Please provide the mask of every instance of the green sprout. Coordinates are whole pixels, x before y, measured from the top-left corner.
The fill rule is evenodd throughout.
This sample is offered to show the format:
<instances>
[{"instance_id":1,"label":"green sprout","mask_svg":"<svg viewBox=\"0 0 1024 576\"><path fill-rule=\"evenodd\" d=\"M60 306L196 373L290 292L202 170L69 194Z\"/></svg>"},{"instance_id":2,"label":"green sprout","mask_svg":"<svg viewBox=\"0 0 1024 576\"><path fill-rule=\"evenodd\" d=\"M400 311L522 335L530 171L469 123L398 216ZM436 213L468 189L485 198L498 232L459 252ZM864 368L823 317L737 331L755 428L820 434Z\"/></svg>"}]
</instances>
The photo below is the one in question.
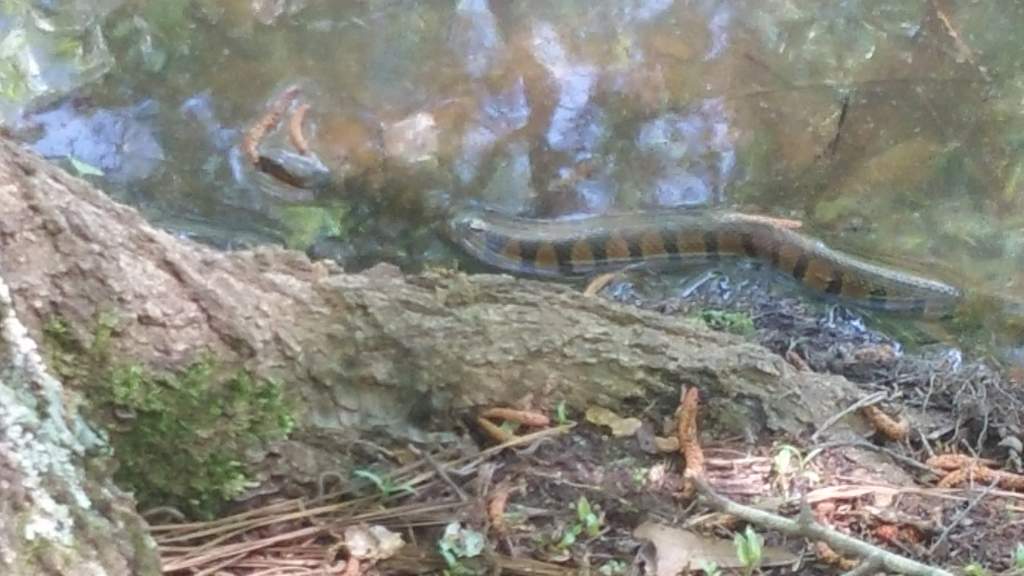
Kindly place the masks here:
<instances>
[{"instance_id":1,"label":"green sprout","mask_svg":"<svg viewBox=\"0 0 1024 576\"><path fill-rule=\"evenodd\" d=\"M567 408L565 400L561 400L557 405L555 411L555 421L557 425L562 426L569 424L569 420L567 412Z\"/></svg>"},{"instance_id":2,"label":"green sprout","mask_svg":"<svg viewBox=\"0 0 1024 576\"><path fill-rule=\"evenodd\" d=\"M722 572L718 565L714 561L702 560L700 563L700 569L704 572L705 576L721 576Z\"/></svg>"},{"instance_id":3,"label":"green sprout","mask_svg":"<svg viewBox=\"0 0 1024 576\"><path fill-rule=\"evenodd\" d=\"M415 491L409 482L398 484L391 478L386 476L382 476L372 471L364 469L359 469L352 472L354 476L367 480L374 484L381 495L387 497L399 493L406 493L415 494Z\"/></svg>"},{"instance_id":4,"label":"green sprout","mask_svg":"<svg viewBox=\"0 0 1024 576\"><path fill-rule=\"evenodd\" d=\"M763 558L763 539L752 527L748 525L742 534L738 533L734 536L734 542L738 559L743 567L743 571L746 576L749 576L760 568Z\"/></svg>"},{"instance_id":5,"label":"green sprout","mask_svg":"<svg viewBox=\"0 0 1024 576\"><path fill-rule=\"evenodd\" d=\"M556 546L558 549L563 550L568 548L575 544L581 534L583 534L590 538L597 537L601 532L603 525L603 520L599 514L595 511L585 496L581 496L576 503L576 520L568 527L564 530L560 539Z\"/></svg>"}]
</instances>

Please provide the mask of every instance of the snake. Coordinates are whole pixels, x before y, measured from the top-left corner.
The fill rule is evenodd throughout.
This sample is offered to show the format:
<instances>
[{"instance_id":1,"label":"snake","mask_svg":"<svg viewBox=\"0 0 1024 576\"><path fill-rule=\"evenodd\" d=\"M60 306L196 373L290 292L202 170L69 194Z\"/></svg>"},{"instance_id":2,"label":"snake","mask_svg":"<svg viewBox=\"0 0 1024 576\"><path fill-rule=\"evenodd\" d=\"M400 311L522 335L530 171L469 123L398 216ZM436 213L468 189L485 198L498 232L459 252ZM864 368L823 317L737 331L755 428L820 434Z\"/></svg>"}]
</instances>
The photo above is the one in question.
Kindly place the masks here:
<instances>
[{"instance_id":1,"label":"snake","mask_svg":"<svg viewBox=\"0 0 1024 576\"><path fill-rule=\"evenodd\" d=\"M445 222L446 235L472 257L491 267L513 274L546 278L583 277L643 264L659 268L727 257L763 261L808 288L822 294L888 311L912 312L931 317L949 314L963 298L962 290L944 282L862 259L827 246L824 242L781 225L771 219L717 209L694 209L628 212L569 219L527 218L479 208L456 209Z\"/></svg>"}]
</instances>

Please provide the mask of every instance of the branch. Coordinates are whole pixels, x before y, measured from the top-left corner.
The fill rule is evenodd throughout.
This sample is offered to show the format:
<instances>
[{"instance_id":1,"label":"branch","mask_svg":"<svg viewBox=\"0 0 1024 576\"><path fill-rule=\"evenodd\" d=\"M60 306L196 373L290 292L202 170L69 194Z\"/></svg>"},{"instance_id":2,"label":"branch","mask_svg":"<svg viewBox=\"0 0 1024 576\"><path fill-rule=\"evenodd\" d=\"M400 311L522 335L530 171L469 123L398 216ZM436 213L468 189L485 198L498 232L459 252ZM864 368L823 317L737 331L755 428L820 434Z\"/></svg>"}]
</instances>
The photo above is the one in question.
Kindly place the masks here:
<instances>
[{"instance_id":1,"label":"branch","mask_svg":"<svg viewBox=\"0 0 1024 576\"><path fill-rule=\"evenodd\" d=\"M714 509L740 518L748 522L787 534L825 542L833 549L861 557L890 571L915 576L953 576L951 572L926 565L916 561L893 553L820 524L809 518L804 517L799 520L793 520L775 514L737 503L713 491L704 478L692 476L691 480L699 495Z\"/></svg>"}]
</instances>

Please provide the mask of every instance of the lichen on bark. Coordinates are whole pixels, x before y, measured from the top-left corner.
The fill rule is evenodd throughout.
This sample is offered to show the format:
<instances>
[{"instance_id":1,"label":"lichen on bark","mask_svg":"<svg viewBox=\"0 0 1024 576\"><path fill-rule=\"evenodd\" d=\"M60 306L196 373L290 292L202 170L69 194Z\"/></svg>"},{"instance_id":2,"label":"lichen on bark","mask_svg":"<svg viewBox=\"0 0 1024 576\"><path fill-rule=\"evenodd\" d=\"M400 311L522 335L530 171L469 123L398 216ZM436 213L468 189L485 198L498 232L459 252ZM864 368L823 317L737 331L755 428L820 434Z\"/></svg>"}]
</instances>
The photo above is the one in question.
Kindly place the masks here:
<instances>
[{"instance_id":1,"label":"lichen on bark","mask_svg":"<svg viewBox=\"0 0 1024 576\"><path fill-rule=\"evenodd\" d=\"M145 523L134 512L129 498L114 487L109 478L84 466L84 460L104 450L104 441L66 401L63 386L47 369L28 330L16 315L8 286L0 276L0 495L0 539L0 572L7 574L158 574L154 543L146 533Z\"/></svg>"}]
</instances>

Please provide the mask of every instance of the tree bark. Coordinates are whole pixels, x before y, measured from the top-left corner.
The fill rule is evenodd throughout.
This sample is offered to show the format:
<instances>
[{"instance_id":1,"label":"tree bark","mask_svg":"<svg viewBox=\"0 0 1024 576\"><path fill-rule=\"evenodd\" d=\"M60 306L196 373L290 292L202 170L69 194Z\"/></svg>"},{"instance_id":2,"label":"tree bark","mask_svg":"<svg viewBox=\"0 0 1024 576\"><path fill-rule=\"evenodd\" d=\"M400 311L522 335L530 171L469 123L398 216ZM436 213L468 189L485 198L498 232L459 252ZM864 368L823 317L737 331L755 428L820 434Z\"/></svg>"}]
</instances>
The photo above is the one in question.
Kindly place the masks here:
<instances>
[{"instance_id":1,"label":"tree bark","mask_svg":"<svg viewBox=\"0 0 1024 576\"><path fill-rule=\"evenodd\" d=\"M856 390L844 378L796 371L778 356L739 337L711 331L696 323L582 295L569 287L502 276L438 272L409 277L384 264L361 274L347 274L334 264L310 261L302 254L275 248L222 253L153 228L133 209L118 205L92 186L57 169L12 142L0 142L0 274L10 287L17 313L35 337L52 318L62 318L81 338L89 339L99 313L114 313L118 319L112 353L153 368L178 369L204 352L284 384L287 396L295 401L297 426L290 439L266 448L274 459L254 457L251 463L268 479L274 473L311 481L329 467L345 467L349 440L371 432L397 439L418 438L425 432L450 430L452 411L476 405L515 404L527 400L546 409L562 398L577 409L596 404L618 409L630 401L662 401L665 415L673 411L681 383L700 388L709 408L705 421L754 437L765 432L801 433L856 399Z\"/></svg>"},{"instance_id":2,"label":"tree bark","mask_svg":"<svg viewBox=\"0 0 1024 576\"><path fill-rule=\"evenodd\" d=\"M0 573L16 575L127 576L158 574L159 562L145 522L135 513L131 498L112 484L109 475L101 469L85 467L85 461L103 450L103 440L64 399L61 384L48 372L34 342L12 308L9 288L0 278Z\"/></svg>"}]
</instances>

